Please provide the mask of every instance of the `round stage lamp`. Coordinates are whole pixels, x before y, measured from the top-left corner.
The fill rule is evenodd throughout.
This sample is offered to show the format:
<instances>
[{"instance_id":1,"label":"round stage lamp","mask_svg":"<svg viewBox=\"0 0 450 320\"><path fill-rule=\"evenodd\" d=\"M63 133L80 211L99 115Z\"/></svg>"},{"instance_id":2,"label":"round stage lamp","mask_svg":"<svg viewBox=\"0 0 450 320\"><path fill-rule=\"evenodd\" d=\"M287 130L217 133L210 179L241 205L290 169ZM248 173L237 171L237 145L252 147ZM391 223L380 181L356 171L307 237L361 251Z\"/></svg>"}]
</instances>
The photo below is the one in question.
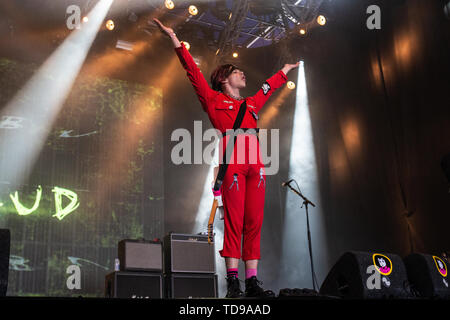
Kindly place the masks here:
<instances>
[{"instance_id":1,"label":"round stage lamp","mask_svg":"<svg viewBox=\"0 0 450 320\"><path fill-rule=\"evenodd\" d=\"M299 32L301 35L305 35L306 33L306 29L305 28L301 28L299 31Z\"/></svg>"},{"instance_id":2,"label":"round stage lamp","mask_svg":"<svg viewBox=\"0 0 450 320\"><path fill-rule=\"evenodd\" d=\"M173 1L171 0L165 0L165 4L166 8L170 10L174 9L175 6Z\"/></svg>"},{"instance_id":3,"label":"round stage lamp","mask_svg":"<svg viewBox=\"0 0 450 320\"><path fill-rule=\"evenodd\" d=\"M108 20L106 23L106 28L111 31L114 29L115 25L113 21L114 20Z\"/></svg>"},{"instance_id":4,"label":"round stage lamp","mask_svg":"<svg viewBox=\"0 0 450 320\"><path fill-rule=\"evenodd\" d=\"M317 18L317 23L322 26L326 24L326 20L325 16L321 15L320 14Z\"/></svg>"},{"instance_id":5,"label":"round stage lamp","mask_svg":"<svg viewBox=\"0 0 450 320\"><path fill-rule=\"evenodd\" d=\"M191 15L196 15L198 14L198 10L196 6L194 5L190 5L188 10Z\"/></svg>"},{"instance_id":6,"label":"round stage lamp","mask_svg":"<svg viewBox=\"0 0 450 320\"><path fill-rule=\"evenodd\" d=\"M286 85L287 85L287 88L291 90L295 89L296 86L294 82L292 81L288 81Z\"/></svg>"},{"instance_id":7,"label":"round stage lamp","mask_svg":"<svg viewBox=\"0 0 450 320\"><path fill-rule=\"evenodd\" d=\"M189 43L185 41L181 41L182 45L183 43L184 45L188 51L189 49L190 51L190 47L191 47Z\"/></svg>"},{"instance_id":8,"label":"round stage lamp","mask_svg":"<svg viewBox=\"0 0 450 320\"><path fill-rule=\"evenodd\" d=\"M232 56L234 57L232 58L237 58L239 56L237 52L233 52Z\"/></svg>"},{"instance_id":9,"label":"round stage lamp","mask_svg":"<svg viewBox=\"0 0 450 320\"><path fill-rule=\"evenodd\" d=\"M86 16L84 16L82 20L85 24L86 23L89 21L89 18Z\"/></svg>"}]
</instances>

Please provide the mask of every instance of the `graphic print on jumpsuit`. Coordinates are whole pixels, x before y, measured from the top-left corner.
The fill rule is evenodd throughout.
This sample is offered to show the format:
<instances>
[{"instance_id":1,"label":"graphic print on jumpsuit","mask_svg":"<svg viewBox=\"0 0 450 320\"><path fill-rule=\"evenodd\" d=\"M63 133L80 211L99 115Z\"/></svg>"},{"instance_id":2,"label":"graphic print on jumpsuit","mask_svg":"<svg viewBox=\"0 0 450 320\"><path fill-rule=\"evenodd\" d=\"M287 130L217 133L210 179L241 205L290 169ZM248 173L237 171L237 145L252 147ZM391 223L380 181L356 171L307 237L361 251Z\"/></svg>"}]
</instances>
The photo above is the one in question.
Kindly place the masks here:
<instances>
[{"instance_id":1,"label":"graphic print on jumpsuit","mask_svg":"<svg viewBox=\"0 0 450 320\"><path fill-rule=\"evenodd\" d=\"M259 142L256 135L250 134L239 134L231 158L233 159L229 165L223 181L221 190L225 214L224 219L224 237L223 248L220 252L222 257L241 258L241 240L242 242L242 260L260 259L260 240L264 211L265 189L265 170L260 155ZM214 128L218 129L222 134L232 128L240 106L243 101L236 100L223 93L211 89L189 52L182 43L175 51L192 84L204 110L207 114ZM273 92L287 81L287 76L280 70L264 82L261 88L254 96L245 98L247 109L240 128L257 128L258 112ZM220 142L221 152L225 152L227 141L232 136L226 135Z\"/></svg>"}]
</instances>

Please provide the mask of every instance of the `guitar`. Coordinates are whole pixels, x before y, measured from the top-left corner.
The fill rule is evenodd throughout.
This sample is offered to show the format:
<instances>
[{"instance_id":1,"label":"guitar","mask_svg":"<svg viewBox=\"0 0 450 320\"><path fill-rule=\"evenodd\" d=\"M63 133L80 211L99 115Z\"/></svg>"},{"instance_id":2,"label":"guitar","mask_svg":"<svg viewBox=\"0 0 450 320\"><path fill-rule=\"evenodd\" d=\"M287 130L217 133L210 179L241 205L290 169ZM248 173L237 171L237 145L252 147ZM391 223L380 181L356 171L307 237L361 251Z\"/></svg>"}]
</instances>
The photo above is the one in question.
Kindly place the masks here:
<instances>
[{"instance_id":1,"label":"guitar","mask_svg":"<svg viewBox=\"0 0 450 320\"><path fill-rule=\"evenodd\" d=\"M215 217L217 210L220 206L223 206L221 197L220 195L216 196L215 194L212 207L210 214L210 218L209 216L207 231L208 231L208 243L210 244L214 242L214 223ZM214 168L214 177L218 177L217 176L219 170L219 167L218 166ZM212 184L214 185L214 184L215 179ZM223 219L223 217L220 218ZM214 189L213 192L214 194Z\"/></svg>"},{"instance_id":2,"label":"guitar","mask_svg":"<svg viewBox=\"0 0 450 320\"><path fill-rule=\"evenodd\" d=\"M219 205L217 199L214 199L210 215L208 223L208 243L211 244L214 240L214 221L216 213L216 211Z\"/></svg>"}]
</instances>

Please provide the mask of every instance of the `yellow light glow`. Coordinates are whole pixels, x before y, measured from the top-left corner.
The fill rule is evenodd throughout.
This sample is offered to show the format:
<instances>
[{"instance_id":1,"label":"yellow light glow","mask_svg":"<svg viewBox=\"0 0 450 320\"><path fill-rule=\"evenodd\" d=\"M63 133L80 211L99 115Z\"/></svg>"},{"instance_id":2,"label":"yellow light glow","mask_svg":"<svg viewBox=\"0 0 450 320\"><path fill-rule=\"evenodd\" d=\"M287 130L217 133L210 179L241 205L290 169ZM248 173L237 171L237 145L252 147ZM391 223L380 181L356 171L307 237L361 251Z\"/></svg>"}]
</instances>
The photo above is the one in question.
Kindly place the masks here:
<instances>
[{"instance_id":1,"label":"yellow light glow","mask_svg":"<svg viewBox=\"0 0 450 320\"><path fill-rule=\"evenodd\" d=\"M294 82L292 81L288 81L287 83L287 87L291 90L295 89L296 86Z\"/></svg>"},{"instance_id":2,"label":"yellow light glow","mask_svg":"<svg viewBox=\"0 0 450 320\"><path fill-rule=\"evenodd\" d=\"M232 56L234 57L232 58L237 58L238 57L238 53L237 52L233 52Z\"/></svg>"},{"instance_id":3,"label":"yellow light glow","mask_svg":"<svg viewBox=\"0 0 450 320\"><path fill-rule=\"evenodd\" d=\"M85 24L86 23L90 20L89 19L86 15L85 18L84 16L82 20Z\"/></svg>"},{"instance_id":4,"label":"yellow light glow","mask_svg":"<svg viewBox=\"0 0 450 320\"><path fill-rule=\"evenodd\" d=\"M187 50L190 50L190 46L191 47L189 43L185 41L181 41L181 44L182 42L185 46Z\"/></svg>"},{"instance_id":5,"label":"yellow light glow","mask_svg":"<svg viewBox=\"0 0 450 320\"><path fill-rule=\"evenodd\" d=\"M112 20L108 20L106 23L106 28L111 31L112 30L113 30L115 26L113 21Z\"/></svg>"},{"instance_id":6,"label":"yellow light glow","mask_svg":"<svg viewBox=\"0 0 450 320\"><path fill-rule=\"evenodd\" d=\"M172 10L175 6L173 1L171 0L165 0L165 5L167 9Z\"/></svg>"},{"instance_id":7,"label":"yellow light glow","mask_svg":"<svg viewBox=\"0 0 450 320\"><path fill-rule=\"evenodd\" d=\"M302 28L299 30L299 32L301 35L305 35L306 33L306 29Z\"/></svg>"},{"instance_id":8,"label":"yellow light glow","mask_svg":"<svg viewBox=\"0 0 450 320\"><path fill-rule=\"evenodd\" d=\"M326 20L325 16L321 15L320 14L317 18L317 22L319 25L323 25L322 26L326 24Z\"/></svg>"},{"instance_id":9,"label":"yellow light glow","mask_svg":"<svg viewBox=\"0 0 450 320\"><path fill-rule=\"evenodd\" d=\"M196 6L195 5L191 5L190 7L189 5L189 13L192 15L196 15L198 14L198 10Z\"/></svg>"}]
</instances>

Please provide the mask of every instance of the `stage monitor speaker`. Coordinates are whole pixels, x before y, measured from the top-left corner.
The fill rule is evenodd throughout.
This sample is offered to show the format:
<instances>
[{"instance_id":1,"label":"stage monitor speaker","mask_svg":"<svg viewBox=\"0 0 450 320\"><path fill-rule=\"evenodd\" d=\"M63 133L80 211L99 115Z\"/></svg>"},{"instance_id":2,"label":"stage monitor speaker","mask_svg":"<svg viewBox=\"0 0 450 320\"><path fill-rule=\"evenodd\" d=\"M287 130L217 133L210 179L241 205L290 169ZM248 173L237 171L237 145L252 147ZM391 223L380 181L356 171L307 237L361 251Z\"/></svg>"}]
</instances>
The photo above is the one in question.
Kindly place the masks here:
<instances>
[{"instance_id":1,"label":"stage monitor speaker","mask_svg":"<svg viewBox=\"0 0 450 320\"><path fill-rule=\"evenodd\" d=\"M105 280L105 297L110 298L126 298L149 299L158 299L163 298L163 277L161 273L139 272L130 272L116 271L106 275Z\"/></svg>"},{"instance_id":2,"label":"stage monitor speaker","mask_svg":"<svg viewBox=\"0 0 450 320\"><path fill-rule=\"evenodd\" d=\"M215 248L214 243L209 244L207 235L195 235L185 234L169 233L165 238L164 242L165 268L165 273L215 273Z\"/></svg>"},{"instance_id":3,"label":"stage monitor speaker","mask_svg":"<svg viewBox=\"0 0 450 320\"><path fill-rule=\"evenodd\" d=\"M325 295L343 298L358 299L397 299L412 298L410 289L404 264L402 260L399 256L387 253L363 252L348 252L343 254L330 271L323 283L320 289L320 294Z\"/></svg>"},{"instance_id":4,"label":"stage monitor speaker","mask_svg":"<svg viewBox=\"0 0 450 320\"><path fill-rule=\"evenodd\" d=\"M446 299L450 298L450 293L448 271L448 267L444 260L440 257L427 254L413 253L403 259L406 268L408 279L412 287L417 291L419 296L423 298L429 298Z\"/></svg>"},{"instance_id":5,"label":"stage monitor speaker","mask_svg":"<svg viewBox=\"0 0 450 320\"><path fill-rule=\"evenodd\" d=\"M189 274L185 273L177 274L172 273L165 275L166 294L166 298L218 298L218 288L217 275L211 274Z\"/></svg>"},{"instance_id":6,"label":"stage monitor speaker","mask_svg":"<svg viewBox=\"0 0 450 320\"><path fill-rule=\"evenodd\" d=\"M162 272L163 268L162 243L159 241L135 240L127 239L119 241L118 248L118 256L120 263L120 271L145 271Z\"/></svg>"},{"instance_id":7,"label":"stage monitor speaker","mask_svg":"<svg viewBox=\"0 0 450 320\"><path fill-rule=\"evenodd\" d=\"M10 248L10 229L0 229L0 297L6 296L8 283L9 264Z\"/></svg>"}]
</instances>

